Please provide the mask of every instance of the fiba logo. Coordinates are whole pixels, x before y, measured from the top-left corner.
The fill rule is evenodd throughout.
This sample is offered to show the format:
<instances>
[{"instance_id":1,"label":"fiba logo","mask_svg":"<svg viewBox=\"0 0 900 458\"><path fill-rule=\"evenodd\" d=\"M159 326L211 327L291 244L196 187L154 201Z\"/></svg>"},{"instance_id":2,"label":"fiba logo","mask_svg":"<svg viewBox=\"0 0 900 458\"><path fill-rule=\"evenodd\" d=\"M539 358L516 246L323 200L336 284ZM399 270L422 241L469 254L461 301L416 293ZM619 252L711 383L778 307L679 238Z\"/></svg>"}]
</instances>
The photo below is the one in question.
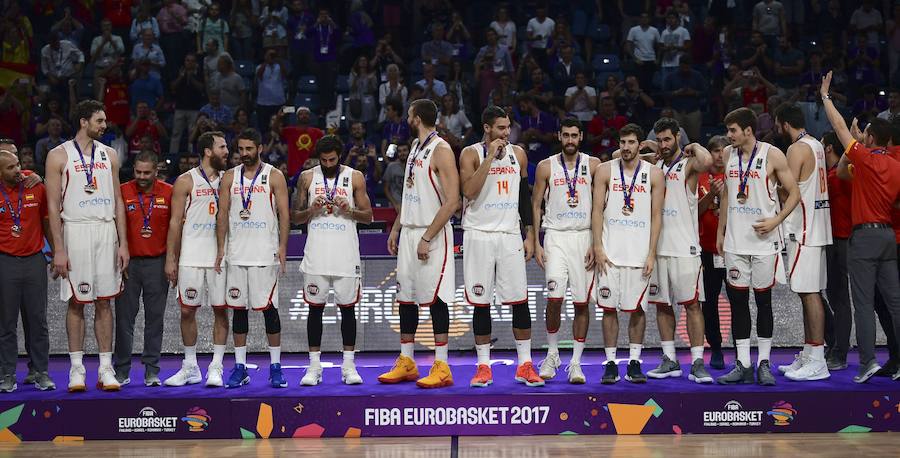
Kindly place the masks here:
<instances>
[{"instance_id":1,"label":"fiba logo","mask_svg":"<svg viewBox=\"0 0 900 458\"><path fill-rule=\"evenodd\" d=\"M311 284L307 286L307 293L314 296L317 295L319 291L319 287L315 284Z\"/></svg>"},{"instance_id":2,"label":"fiba logo","mask_svg":"<svg viewBox=\"0 0 900 458\"><path fill-rule=\"evenodd\" d=\"M144 417L153 417L157 415L157 411L154 408L150 407L145 407L139 412L139 416Z\"/></svg>"},{"instance_id":3,"label":"fiba logo","mask_svg":"<svg viewBox=\"0 0 900 458\"><path fill-rule=\"evenodd\" d=\"M78 285L78 289L81 294L88 294L91 290L91 286L89 283L83 282Z\"/></svg>"},{"instance_id":4,"label":"fiba logo","mask_svg":"<svg viewBox=\"0 0 900 458\"><path fill-rule=\"evenodd\" d=\"M729 270L729 276L732 280L736 280L740 278L741 275L739 270L735 268L733 268Z\"/></svg>"},{"instance_id":5,"label":"fiba logo","mask_svg":"<svg viewBox=\"0 0 900 458\"><path fill-rule=\"evenodd\" d=\"M610 297L611 293L610 289L606 287L602 287L599 291L601 297L605 299L607 299Z\"/></svg>"},{"instance_id":6,"label":"fiba logo","mask_svg":"<svg viewBox=\"0 0 900 458\"><path fill-rule=\"evenodd\" d=\"M190 300L192 300L196 299L198 295L198 291L196 289L192 288L187 288L185 291L185 297Z\"/></svg>"},{"instance_id":7,"label":"fiba logo","mask_svg":"<svg viewBox=\"0 0 900 458\"><path fill-rule=\"evenodd\" d=\"M229 289L229 296L233 299L238 299L241 295L240 289L235 287L233 287Z\"/></svg>"},{"instance_id":8,"label":"fiba logo","mask_svg":"<svg viewBox=\"0 0 900 458\"><path fill-rule=\"evenodd\" d=\"M484 289L483 285L479 284L477 284L472 287L472 290L473 294L480 297L484 294Z\"/></svg>"},{"instance_id":9,"label":"fiba logo","mask_svg":"<svg viewBox=\"0 0 900 458\"><path fill-rule=\"evenodd\" d=\"M557 287L557 282L553 280L549 280L547 284L547 289L550 291L555 291Z\"/></svg>"},{"instance_id":10,"label":"fiba logo","mask_svg":"<svg viewBox=\"0 0 900 458\"><path fill-rule=\"evenodd\" d=\"M654 296L658 294L658 285L654 284L650 284L649 287L649 294L652 296Z\"/></svg>"}]
</instances>

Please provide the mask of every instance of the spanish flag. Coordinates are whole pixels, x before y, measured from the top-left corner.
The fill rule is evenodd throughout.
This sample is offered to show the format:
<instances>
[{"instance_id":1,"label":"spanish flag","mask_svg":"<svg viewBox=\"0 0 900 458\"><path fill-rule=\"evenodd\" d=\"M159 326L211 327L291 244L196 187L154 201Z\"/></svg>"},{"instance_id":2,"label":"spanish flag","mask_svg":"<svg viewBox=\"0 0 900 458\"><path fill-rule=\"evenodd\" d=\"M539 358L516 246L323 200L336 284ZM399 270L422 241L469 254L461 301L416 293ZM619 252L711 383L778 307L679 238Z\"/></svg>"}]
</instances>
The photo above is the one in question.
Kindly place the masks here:
<instances>
[{"instance_id":1,"label":"spanish flag","mask_svg":"<svg viewBox=\"0 0 900 458\"><path fill-rule=\"evenodd\" d=\"M32 63L25 64L6 62L0 62L0 88L9 88L19 79L24 78L33 79L37 69L37 65Z\"/></svg>"}]
</instances>

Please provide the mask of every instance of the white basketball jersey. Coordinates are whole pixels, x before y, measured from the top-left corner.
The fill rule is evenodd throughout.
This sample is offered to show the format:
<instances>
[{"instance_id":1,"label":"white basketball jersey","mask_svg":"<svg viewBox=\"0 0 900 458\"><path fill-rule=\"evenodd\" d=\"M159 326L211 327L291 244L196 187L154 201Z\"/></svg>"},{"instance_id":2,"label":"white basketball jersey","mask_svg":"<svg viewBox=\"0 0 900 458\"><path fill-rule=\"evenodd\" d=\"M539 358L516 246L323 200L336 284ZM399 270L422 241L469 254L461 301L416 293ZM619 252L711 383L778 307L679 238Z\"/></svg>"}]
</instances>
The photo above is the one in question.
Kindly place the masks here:
<instances>
[{"instance_id":1,"label":"white basketball jersey","mask_svg":"<svg viewBox=\"0 0 900 458\"><path fill-rule=\"evenodd\" d=\"M314 217L308 222L308 234L304 250L304 255L300 268L301 272L312 275L325 276L359 277L361 273L358 235L356 228L356 222L345 214L336 215L327 212L322 215ZM351 208L355 208L353 193L352 176L354 169L341 165L336 179L328 179L327 187L330 192L334 188L334 197L346 198ZM307 191L307 198L310 203L319 196L327 196L325 178L321 166L313 168L311 181Z\"/></svg>"},{"instance_id":2,"label":"white basketball jersey","mask_svg":"<svg viewBox=\"0 0 900 458\"><path fill-rule=\"evenodd\" d=\"M98 141L94 140L91 150L82 151L83 163L73 140L69 140L61 144L68 155L61 183L62 192L61 217L64 222L84 222L113 221L115 217L115 194L110 155L116 153ZM93 150L93 165L92 182L95 190L91 193L85 192L85 187L88 183L86 170L91 168L92 161L91 156Z\"/></svg>"},{"instance_id":3,"label":"white basketball jersey","mask_svg":"<svg viewBox=\"0 0 900 458\"><path fill-rule=\"evenodd\" d=\"M687 166L689 158L685 157L677 162L666 166L662 160L656 165L661 168L665 176L666 190L660 238L657 249L657 254L662 256L691 257L700 255L698 216L698 195L696 189L692 190L687 187Z\"/></svg>"},{"instance_id":4,"label":"white basketball jersey","mask_svg":"<svg viewBox=\"0 0 900 458\"><path fill-rule=\"evenodd\" d=\"M444 140L435 135L420 152L418 148L418 139L413 141L410 154L407 161L404 177L401 217L401 223L403 227L410 227L427 228L431 224L445 199L445 195L439 179L434 174L430 167L435 148Z\"/></svg>"},{"instance_id":5,"label":"white basketball jersey","mask_svg":"<svg viewBox=\"0 0 900 458\"><path fill-rule=\"evenodd\" d=\"M622 160L618 158L610 161L610 176L604 213L602 241L604 250L611 262L616 266L635 267L643 267L649 253L651 226L652 203L651 182L651 169L653 165L643 160L639 162L640 168L635 170L637 175L624 172L624 182L622 178ZM634 185L631 198L632 211L630 215L625 215L625 192L631 189L632 181Z\"/></svg>"},{"instance_id":6,"label":"white basketball jersey","mask_svg":"<svg viewBox=\"0 0 900 458\"><path fill-rule=\"evenodd\" d=\"M804 135L797 141L804 143L810 147L815 158L815 169L806 180L798 183L801 198L799 204L785 220L784 225L786 236L802 245L809 246L823 246L832 244L832 235L829 196L827 185L827 175L824 148L820 142L808 135Z\"/></svg>"},{"instance_id":7,"label":"white basketball jersey","mask_svg":"<svg viewBox=\"0 0 900 458\"><path fill-rule=\"evenodd\" d=\"M747 177L745 193L748 195L745 203L739 203L738 198L740 178L738 149L732 148L727 164L725 177L728 200L728 215L724 245L725 252L741 255L768 255L780 252L782 245L782 237L780 227L763 236L758 235L753 226L759 220L775 216L781 208L777 198L775 181L769 179L767 172L767 156L771 144L758 141L757 153L752 162L742 163L741 168ZM742 159L749 161L750 155L744 153Z\"/></svg>"},{"instance_id":8,"label":"white basketball jersey","mask_svg":"<svg viewBox=\"0 0 900 458\"><path fill-rule=\"evenodd\" d=\"M184 266L209 268L214 266L217 252L216 229L216 221L218 209L217 197L220 179L224 172L220 172L209 177L209 184L203 177L197 168L193 168L188 173L192 181L192 187L186 202L184 221L182 229L181 249L179 257L179 265Z\"/></svg>"},{"instance_id":9,"label":"white basketball jersey","mask_svg":"<svg viewBox=\"0 0 900 458\"><path fill-rule=\"evenodd\" d=\"M474 200L465 199L463 210L462 225L464 230L473 230L520 234L519 199L519 194L521 171L521 166L511 145L507 145L503 157L499 159L495 158L492 163L480 193ZM486 158L485 144L481 144L477 148L481 161Z\"/></svg>"},{"instance_id":10,"label":"white basketball jersey","mask_svg":"<svg viewBox=\"0 0 900 458\"><path fill-rule=\"evenodd\" d=\"M233 177L230 193L229 231L227 255L229 265L246 266L266 266L278 264L278 250L279 246L278 227L274 198L270 183L273 167L266 163L260 163L261 170L251 190L250 184L254 177L243 177L243 196L250 199L249 203L250 217L244 221L240 217L240 213L243 208L241 200L241 179L243 167L240 165L232 169Z\"/></svg>"},{"instance_id":11,"label":"white basketball jersey","mask_svg":"<svg viewBox=\"0 0 900 458\"><path fill-rule=\"evenodd\" d=\"M580 160L576 161L578 169L564 170L561 158L565 158L563 152L549 157L551 171L546 193L544 197L546 203L542 226L545 230L568 231L576 231L589 230L591 226L592 196L592 179L590 163L590 156L584 153L578 153ZM570 180L576 180L574 201L569 194L569 189L566 179L566 171Z\"/></svg>"}]
</instances>

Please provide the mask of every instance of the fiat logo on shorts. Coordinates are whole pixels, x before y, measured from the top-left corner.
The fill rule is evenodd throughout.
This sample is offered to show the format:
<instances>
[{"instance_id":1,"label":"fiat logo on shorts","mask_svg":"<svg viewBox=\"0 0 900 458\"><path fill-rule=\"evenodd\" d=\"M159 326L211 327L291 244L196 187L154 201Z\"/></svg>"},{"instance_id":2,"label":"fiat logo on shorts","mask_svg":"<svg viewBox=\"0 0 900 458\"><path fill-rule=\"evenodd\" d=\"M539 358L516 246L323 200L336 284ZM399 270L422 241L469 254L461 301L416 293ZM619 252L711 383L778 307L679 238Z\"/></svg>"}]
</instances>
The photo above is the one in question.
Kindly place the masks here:
<instances>
[{"instance_id":1,"label":"fiat logo on shorts","mask_svg":"<svg viewBox=\"0 0 900 458\"><path fill-rule=\"evenodd\" d=\"M185 294L186 298L191 300L196 299L198 295L198 291L193 288L189 288L185 290Z\"/></svg>"},{"instance_id":2,"label":"fiat logo on shorts","mask_svg":"<svg viewBox=\"0 0 900 458\"><path fill-rule=\"evenodd\" d=\"M658 293L658 285L654 284L651 284L649 287L649 294L652 295L657 295Z\"/></svg>"},{"instance_id":3,"label":"fiat logo on shorts","mask_svg":"<svg viewBox=\"0 0 900 458\"><path fill-rule=\"evenodd\" d=\"M482 296L484 292L484 288L482 284L477 284L472 287L472 291L474 295L478 296Z\"/></svg>"},{"instance_id":4,"label":"fiat logo on shorts","mask_svg":"<svg viewBox=\"0 0 900 458\"><path fill-rule=\"evenodd\" d=\"M90 292L91 288L90 284L86 282L83 282L78 285L78 291L82 294L87 294Z\"/></svg>"},{"instance_id":5,"label":"fiat logo on shorts","mask_svg":"<svg viewBox=\"0 0 900 458\"><path fill-rule=\"evenodd\" d=\"M311 295L317 295L319 291L319 287L315 284L311 284L307 286L307 292Z\"/></svg>"},{"instance_id":6,"label":"fiat logo on shorts","mask_svg":"<svg viewBox=\"0 0 900 458\"><path fill-rule=\"evenodd\" d=\"M606 287L602 287L604 288L600 288L599 292L601 297L605 299L609 298L611 293L610 294L610 289Z\"/></svg>"},{"instance_id":7,"label":"fiat logo on shorts","mask_svg":"<svg viewBox=\"0 0 900 458\"><path fill-rule=\"evenodd\" d=\"M229 296L233 299L237 299L239 298L241 294L239 288L233 287L229 289Z\"/></svg>"},{"instance_id":8,"label":"fiat logo on shorts","mask_svg":"<svg viewBox=\"0 0 900 458\"><path fill-rule=\"evenodd\" d=\"M547 284L547 287L549 291L555 291L557 287L557 282L553 280L549 280Z\"/></svg>"},{"instance_id":9,"label":"fiat logo on shorts","mask_svg":"<svg viewBox=\"0 0 900 458\"><path fill-rule=\"evenodd\" d=\"M729 270L729 276L732 280L736 280L740 278L741 275L739 270L737 268L733 268Z\"/></svg>"}]
</instances>

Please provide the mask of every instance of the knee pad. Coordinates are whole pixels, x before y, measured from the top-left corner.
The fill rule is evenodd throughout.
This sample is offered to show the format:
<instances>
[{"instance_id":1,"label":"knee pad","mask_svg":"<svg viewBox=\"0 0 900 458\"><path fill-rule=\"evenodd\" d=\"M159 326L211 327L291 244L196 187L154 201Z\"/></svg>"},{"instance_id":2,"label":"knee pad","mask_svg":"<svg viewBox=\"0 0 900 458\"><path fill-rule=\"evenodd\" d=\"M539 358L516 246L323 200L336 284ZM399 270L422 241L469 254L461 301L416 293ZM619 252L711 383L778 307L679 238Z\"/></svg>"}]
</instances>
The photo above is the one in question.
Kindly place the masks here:
<instances>
[{"instance_id":1,"label":"knee pad","mask_svg":"<svg viewBox=\"0 0 900 458\"><path fill-rule=\"evenodd\" d=\"M440 299L437 299L435 303L430 308L431 315L433 326L433 332L436 334L445 334L449 332L449 312L448 305Z\"/></svg>"},{"instance_id":2,"label":"knee pad","mask_svg":"<svg viewBox=\"0 0 900 458\"><path fill-rule=\"evenodd\" d=\"M263 311L265 325L265 329L267 334L276 334L281 332L281 327L280 318L277 309L273 307L269 307Z\"/></svg>"},{"instance_id":3,"label":"knee pad","mask_svg":"<svg viewBox=\"0 0 900 458\"><path fill-rule=\"evenodd\" d=\"M307 323L308 345L311 347L321 347L321 339L323 331L323 322L322 318L324 310L324 307L320 306L309 306L309 314Z\"/></svg>"},{"instance_id":4,"label":"knee pad","mask_svg":"<svg viewBox=\"0 0 900 458\"><path fill-rule=\"evenodd\" d=\"M490 307L485 307L475 306L473 316L473 330L475 336L481 336L490 335L492 331L492 326L490 312Z\"/></svg>"},{"instance_id":5,"label":"knee pad","mask_svg":"<svg viewBox=\"0 0 900 458\"><path fill-rule=\"evenodd\" d=\"M249 330L248 310L244 309L236 309L233 311L232 324L232 329L235 334L247 334Z\"/></svg>"},{"instance_id":6,"label":"knee pad","mask_svg":"<svg viewBox=\"0 0 900 458\"><path fill-rule=\"evenodd\" d=\"M512 306L513 318L513 328L518 329L531 329L532 323L530 312L527 302L523 304L517 304Z\"/></svg>"},{"instance_id":7,"label":"knee pad","mask_svg":"<svg viewBox=\"0 0 900 458\"><path fill-rule=\"evenodd\" d=\"M401 334L415 334L418 326L418 306L414 304L399 304L400 320Z\"/></svg>"},{"instance_id":8,"label":"knee pad","mask_svg":"<svg viewBox=\"0 0 900 458\"><path fill-rule=\"evenodd\" d=\"M341 316L341 330L343 345L346 346L355 346L356 340L356 330L357 328L355 312L355 307L351 306L340 308Z\"/></svg>"}]
</instances>

